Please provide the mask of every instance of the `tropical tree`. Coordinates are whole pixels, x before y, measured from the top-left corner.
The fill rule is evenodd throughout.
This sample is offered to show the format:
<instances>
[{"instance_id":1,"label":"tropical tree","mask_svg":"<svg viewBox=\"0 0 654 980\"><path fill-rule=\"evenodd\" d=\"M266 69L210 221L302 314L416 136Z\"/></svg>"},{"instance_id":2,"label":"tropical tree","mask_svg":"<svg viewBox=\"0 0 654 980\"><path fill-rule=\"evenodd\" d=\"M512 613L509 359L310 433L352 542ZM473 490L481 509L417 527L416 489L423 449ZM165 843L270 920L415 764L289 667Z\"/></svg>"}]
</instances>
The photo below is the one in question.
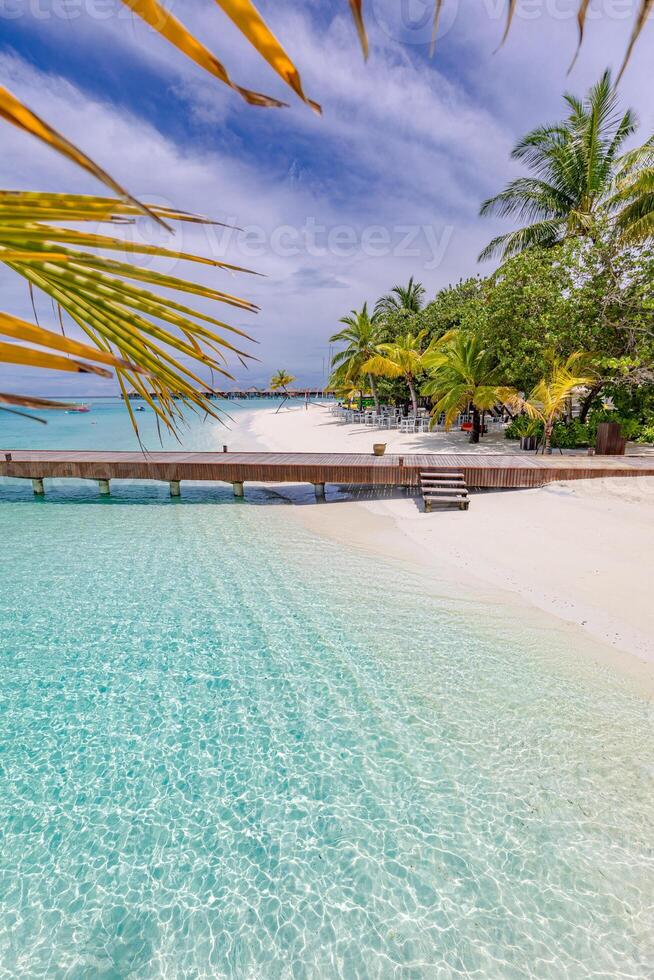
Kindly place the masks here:
<instances>
[{"instance_id":1,"label":"tropical tree","mask_svg":"<svg viewBox=\"0 0 654 980\"><path fill-rule=\"evenodd\" d=\"M342 370L340 380L345 383L355 383L362 373L362 367L376 352L376 348L381 339L378 317L374 314L369 316L366 302L360 311L352 310L349 315L341 318L339 322L345 324L345 328L330 337L330 343L346 343L345 349L335 354L332 360L332 368ZM379 400L374 376L368 372L368 382L377 412L379 409Z\"/></svg>"},{"instance_id":2,"label":"tropical tree","mask_svg":"<svg viewBox=\"0 0 654 980\"><path fill-rule=\"evenodd\" d=\"M374 312L376 316L400 312L407 314L420 312L424 304L425 289L422 283L414 282L413 275L405 286L396 284L389 293L384 295L376 302Z\"/></svg>"},{"instance_id":3,"label":"tropical tree","mask_svg":"<svg viewBox=\"0 0 654 980\"><path fill-rule=\"evenodd\" d=\"M424 342L427 334L426 330L422 330L415 334L407 333L399 337L396 341L389 343L382 343L377 346L375 354L363 364L362 371L372 375L377 375L389 378L403 378L408 387L414 413L417 412L416 380L425 370L425 356L427 352L427 348Z\"/></svg>"},{"instance_id":4,"label":"tropical tree","mask_svg":"<svg viewBox=\"0 0 654 980\"><path fill-rule=\"evenodd\" d=\"M288 394L287 387L297 379L284 369L280 369L271 377L270 385L272 390L282 390L287 396Z\"/></svg>"},{"instance_id":5,"label":"tropical tree","mask_svg":"<svg viewBox=\"0 0 654 980\"><path fill-rule=\"evenodd\" d=\"M516 395L515 390L503 384L502 376L493 352L486 348L477 334L460 330L453 330L434 345L424 359L425 366L430 369L430 379L422 386L421 393L433 397L432 424L443 412L448 430L459 414L472 407L473 421L469 441L475 444L479 442L481 427L481 413L490 410L497 405L511 401Z\"/></svg>"},{"instance_id":6,"label":"tropical tree","mask_svg":"<svg viewBox=\"0 0 654 980\"><path fill-rule=\"evenodd\" d=\"M509 399L510 403L523 411L532 419L542 422L544 429L544 452L551 455L551 438L555 420L567 411L572 397L579 389L593 384L596 378L594 373L588 366L589 355L582 351L575 351L564 360L551 353L548 358L549 365L547 374L532 390L526 399L516 394Z\"/></svg>"},{"instance_id":7,"label":"tropical tree","mask_svg":"<svg viewBox=\"0 0 654 980\"><path fill-rule=\"evenodd\" d=\"M620 170L617 175L615 194L611 203L619 209L616 218L616 223L623 241L630 244L640 242L654 237L654 135L646 143L623 156Z\"/></svg>"},{"instance_id":8,"label":"tropical tree","mask_svg":"<svg viewBox=\"0 0 654 980\"><path fill-rule=\"evenodd\" d=\"M290 397L288 390L288 386L296 379L289 372L283 369L279 369L272 377L270 383L271 390L283 392L284 396L277 409L275 414L279 411L284 404Z\"/></svg>"},{"instance_id":9,"label":"tropical tree","mask_svg":"<svg viewBox=\"0 0 654 980\"><path fill-rule=\"evenodd\" d=\"M520 229L494 238L479 255L480 261L498 255L505 259L533 246L550 247L571 236L595 236L598 215L611 209L610 201L621 163L620 152L625 142L636 130L636 119L630 108L621 114L618 110L618 97L608 69L582 101L568 92L564 98L570 112L564 121L534 129L519 142L512 152L512 158L525 163L533 175L514 179L502 192L482 203L480 214L525 218L529 223Z\"/></svg>"}]
</instances>

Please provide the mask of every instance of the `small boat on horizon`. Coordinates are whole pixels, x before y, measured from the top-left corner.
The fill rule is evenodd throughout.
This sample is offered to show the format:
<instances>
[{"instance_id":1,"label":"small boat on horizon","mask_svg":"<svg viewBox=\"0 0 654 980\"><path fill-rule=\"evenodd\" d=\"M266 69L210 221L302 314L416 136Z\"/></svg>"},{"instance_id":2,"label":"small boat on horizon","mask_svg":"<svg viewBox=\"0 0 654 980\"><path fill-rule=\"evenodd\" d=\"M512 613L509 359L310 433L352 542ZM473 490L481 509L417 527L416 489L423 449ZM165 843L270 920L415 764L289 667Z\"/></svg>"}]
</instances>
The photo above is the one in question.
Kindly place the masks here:
<instances>
[{"instance_id":1,"label":"small boat on horizon","mask_svg":"<svg viewBox=\"0 0 654 980\"><path fill-rule=\"evenodd\" d=\"M70 408L66 410L66 414L85 413L90 412L91 410L90 406L86 404L78 404L80 405L75 405Z\"/></svg>"}]
</instances>

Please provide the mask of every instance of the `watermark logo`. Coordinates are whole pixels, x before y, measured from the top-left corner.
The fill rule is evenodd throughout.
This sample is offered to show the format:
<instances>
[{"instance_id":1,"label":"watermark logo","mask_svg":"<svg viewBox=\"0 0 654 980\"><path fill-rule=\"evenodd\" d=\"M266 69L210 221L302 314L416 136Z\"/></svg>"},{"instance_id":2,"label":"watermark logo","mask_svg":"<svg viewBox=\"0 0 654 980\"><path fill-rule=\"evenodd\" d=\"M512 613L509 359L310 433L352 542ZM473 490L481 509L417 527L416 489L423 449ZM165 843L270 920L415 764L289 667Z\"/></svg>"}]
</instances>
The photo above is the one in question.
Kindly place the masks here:
<instances>
[{"instance_id":1,"label":"watermark logo","mask_svg":"<svg viewBox=\"0 0 654 980\"><path fill-rule=\"evenodd\" d=\"M248 224L238 228L236 216L227 216L224 225L176 225L174 237L158 229L155 234L156 244L176 253L196 252L222 262L252 265L269 257L286 259L301 258L361 261L365 259L394 258L398 260L411 259L417 268L430 272L441 265L454 235L454 225L408 224L373 224L364 226L342 223L328 225L309 215L301 224L281 224L268 227L257 224ZM153 230L151 221L140 218L122 229L125 239L135 245L153 245ZM160 257L144 255L138 259L141 264L161 263ZM173 265L177 260L171 257L168 261Z\"/></svg>"},{"instance_id":2,"label":"watermark logo","mask_svg":"<svg viewBox=\"0 0 654 980\"><path fill-rule=\"evenodd\" d=\"M389 38L404 45L430 45L433 37L436 0L372 0L371 11L376 23ZM579 0L518 0L513 15L513 21L534 21L544 18L554 21L576 21L579 9ZM603 20L618 22L633 19L639 0L595 0L586 11L586 23ZM500 41L507 18L508 0L475 0L474 9L476 18L497 24L496 41ZM443 0L438 14L437 43L452 30L464 9L457 0Z\"/></svg>"}]
</instances>

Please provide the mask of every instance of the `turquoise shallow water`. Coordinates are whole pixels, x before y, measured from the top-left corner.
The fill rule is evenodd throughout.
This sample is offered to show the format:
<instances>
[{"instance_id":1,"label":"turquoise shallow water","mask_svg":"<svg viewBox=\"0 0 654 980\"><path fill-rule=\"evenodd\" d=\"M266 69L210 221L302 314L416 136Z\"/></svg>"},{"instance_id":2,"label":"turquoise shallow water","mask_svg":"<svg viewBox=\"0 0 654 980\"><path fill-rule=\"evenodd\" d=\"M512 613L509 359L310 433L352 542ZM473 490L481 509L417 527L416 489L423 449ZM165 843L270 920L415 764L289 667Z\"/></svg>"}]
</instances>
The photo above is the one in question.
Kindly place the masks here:
<instances>
[{"instance_id":1,"label":"turquoise shallow water","mask_svg":"<svg viewBox=\"0 0 654 980\"><path fill-rule=\"evenodd\" d=\"M0 976L93 978L218 977L256 978L315 977L645 978L654 975L654 858L652 709L630 682L584 652L567 650L566 632L471 599L428 597L418 575L315 538L263 493L242 504L216 488L189 487L181 502L168 500L163 486L121 485L110 500L99 499L93 487L56 486L44 501L33 501L28 486L0 485Z\"/></svg>"},{"instance_id":2,"label":"turquoise shallow water","mask_svg":"<svg viewBox=\"0 0 654 980\"><path fill-rule=\"evenodd\" d=\"M45 449L95 449L136 450L140 446L123 403L118 398L98 398L94 399L72 399L92 406L89 414L70 413L59 411L32 413L46 420L45 425L0 410L0 448ZM184 448L209 451L221 449L223 442L229 443L238 438L244 413L276 404L270 400L249 399L245 400L222 400L214 403L224 419L224 426L212 420L205 425L198 416L191 415L180 432ZM147 407L144 412L134 412L142 442L148 450L179 448L179 442L164 429L157 429L155 414ZM134 401L133 408L145 403Z\"/></svg>"}]
</instances>

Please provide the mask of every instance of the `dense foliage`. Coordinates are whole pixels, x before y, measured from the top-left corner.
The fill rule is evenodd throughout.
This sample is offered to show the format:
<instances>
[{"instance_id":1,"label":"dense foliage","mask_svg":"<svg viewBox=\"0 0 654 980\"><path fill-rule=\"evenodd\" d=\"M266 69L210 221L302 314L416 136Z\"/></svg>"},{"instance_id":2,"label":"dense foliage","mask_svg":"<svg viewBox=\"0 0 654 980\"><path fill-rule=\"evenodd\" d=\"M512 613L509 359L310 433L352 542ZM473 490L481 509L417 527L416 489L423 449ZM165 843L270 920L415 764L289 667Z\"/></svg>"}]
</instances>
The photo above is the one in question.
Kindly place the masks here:
<instances>
[{"instance_id":1,"label":"dense foliage","mask_svg":"<svg viewBox=\"0 0 654 980\"><path fill-rule=\"evenodd\" d=\"M590 353L596 381L583 392L580 422L564 436L561 421L556 424L555 445L585 445L593 442L596 427L589 423L610 411L612 420L622 421L625 436L651 440L654 423L654 248L647 245L626 246L607 228L596 242L575 237L551 248L532 248L512 258L486 279L475 277L444 288L420 311L397 310L384 316L378 324L380 342L393 343L408 332L426 331L426 342L433 343L453 329L475 335L484 350L491 352L499 383L527 393L542 379L548 356L552 353L564 359L578 349ZM402 379L378 379L381 400L400 402L407 399L407 388ZM422 390L429 377L427 371L416 378L416 386Z\"/></svg>"}]
</instances>

